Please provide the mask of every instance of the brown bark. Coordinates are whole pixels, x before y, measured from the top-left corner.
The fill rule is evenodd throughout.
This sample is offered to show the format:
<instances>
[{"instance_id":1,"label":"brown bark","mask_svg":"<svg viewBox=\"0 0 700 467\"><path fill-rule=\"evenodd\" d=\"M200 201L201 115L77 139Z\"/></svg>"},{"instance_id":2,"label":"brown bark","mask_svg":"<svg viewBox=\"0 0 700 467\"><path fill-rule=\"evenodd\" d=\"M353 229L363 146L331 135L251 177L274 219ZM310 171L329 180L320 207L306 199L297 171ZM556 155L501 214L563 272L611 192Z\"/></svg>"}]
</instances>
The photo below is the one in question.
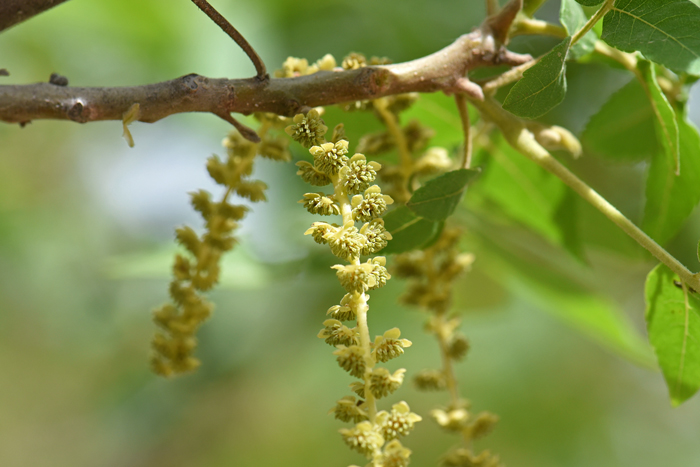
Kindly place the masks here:
<instances>
[{"instance_id":1,"label":"brown bark","mask_svg":"<svg viewBox=\"0 0 700 467\"><path fill-rule=\"evenodd\" d=\"M1 31L28 19L53 7L67 1L68 0L0 0L0 31Z\"/></svg>"},{"instance_id":2,"label":"brown bark","mask_svg":"<svg viewBox=\"0 0 700 467\"><path fill-rule=\"evenodd\" d=\"M323 71L310 75L292 78L261 80L256 78L242 79L214 79L192 74L169 81L142 86L105 88L93 87L82 88L43 83L24 85L0 85L0 120L9 123L25 123L38 119L70 120L81 123L103 120L121 120L131 106L138 103L140 108L139 121L153 122L172 114L184 112L211 112L231 122L230 113L271 112L282 115L291 116L310 107L376 98L410 92L435 92L479 94L481 88L464 78L468 71L477 67L498 64L517 64L530 60L529 56L516 55L502 48L497 49L490 30L480 29L461 37L445 48L431 55L408 62L383 66L372 66L353 70Z\"/></svg>"}]
</instances>

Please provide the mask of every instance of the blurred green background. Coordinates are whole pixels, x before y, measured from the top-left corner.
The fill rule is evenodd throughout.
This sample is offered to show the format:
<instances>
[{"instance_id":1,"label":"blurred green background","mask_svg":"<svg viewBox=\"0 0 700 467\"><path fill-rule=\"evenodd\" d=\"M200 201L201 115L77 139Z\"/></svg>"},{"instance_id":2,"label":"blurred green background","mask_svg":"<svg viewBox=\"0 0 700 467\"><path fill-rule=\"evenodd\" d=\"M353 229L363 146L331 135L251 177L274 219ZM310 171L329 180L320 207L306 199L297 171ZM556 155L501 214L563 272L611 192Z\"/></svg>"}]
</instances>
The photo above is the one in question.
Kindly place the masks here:
<instances>
[{"instance_id":1,"label":"blurred green background","mask_svg":"<svg viewBox=\"0 0 700 467\"><path fill-rule=\"evenodd\" d=\"M336 430L344 425L325 414L346 393L351 378L337 367L330 348L315 336L328 308L344 294L329 269L334 258L301 234L313 220L296 202L307 189L296 178L294 165L258 161L255 176L269 183L269 203L255 205L240 231L241 245L225 260L222 284L212 295L216 315L200 331L202 368L195 374L165 382L149 372L150 310L165 300L176 225L201 225L188 204L187 191L217 188L207 177L203 162L213 153L222 153L220 142L230 127L214 115L176 115L154 124L132 124L136 148L127 148L119 122L75 123L36 121L25 127L0 125L0 465L4 467L289 466L343 466L363 460L344 446ZM588 264L574 259L514 223L503 226L481 215L477 204L458 219L471 229L465 245L478 255L474 271L460 281L456 305L473 349L458 369L462 392L478 410L490 410L502 418L497 430L478 446L497 452L510 467L647 467L700 465L700 397L672 410L659 372L635 365L557 317L606 305L621 312L643 334L643 280L653 263L596 213L582 210ZM188 1L114 0L74 0L0 34L0 67L11 71L2 84L46 81L53 71L67 76L73 86L140 85L195 72L212 77L247 77L254 68L230 40ZM483 2L450 0L441 2L348 0L239 2L218 0L212 3L248 38L272 71L289 55L315 60L330 52L340 59L351 50L403 61L431 53L478 25L484 14ZM415 345L391 367L423 368L437 365L437 345L421 331L426 316L395 303L405 284L396 279L372 295L370 325L373 335L397 325ZM630 80L624 73L593 64L570 66L568 101L545 118L579 133L587 120L614 90ZM611 165L587 156L573 168L635 220L642 211L644 163ZM426 419L405 442L414 452L412 466L430 466L458 440L440 432L426 413L446 400L445 394L420 394L407 383L389 402L404 399ZM435 143L455 147L459 142L459 122L448 101L433 95L411 111L439 130ZM699 269L694 253L700 225L696 214L669 248L693 270ZM507 259L515 250L534 256L533 276L562 268L570 273L544 289L530 286L524 273L533 263ZM539 53L554 43L546 38L517 39L512 46L519 51ZM371 117L351 116L356 132L368 130ZM557 2L550 2L540 16L556 18ZM333 110L326 119L330 127L345 117ZM569 280L584 285L575 293L566 288Z\"/></svg>"}]
</instances>

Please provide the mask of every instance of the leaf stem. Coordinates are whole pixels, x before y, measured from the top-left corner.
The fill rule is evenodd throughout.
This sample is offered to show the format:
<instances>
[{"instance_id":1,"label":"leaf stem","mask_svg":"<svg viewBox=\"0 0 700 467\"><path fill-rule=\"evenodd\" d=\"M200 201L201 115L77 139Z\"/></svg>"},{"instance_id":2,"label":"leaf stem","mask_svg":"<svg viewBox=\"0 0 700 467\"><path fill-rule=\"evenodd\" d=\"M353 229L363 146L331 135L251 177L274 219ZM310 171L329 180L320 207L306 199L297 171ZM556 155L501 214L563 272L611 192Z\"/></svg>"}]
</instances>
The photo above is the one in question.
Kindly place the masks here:
<instances>
[{"instance_id":1,"label":"leaf stem","mask_svg":"<svg viewBox=\"0 0 700 467\"><path fill-rule=\"evenodd\" d=\"M501 87L505 86L522 78L524 72L539 62L540 58L538 58L512 68L493 79L487 82L482 87L484 95L492 95Z\"/></svg>"},{"instance_id":2,"label":"leaf stem","mask_svg":"<svg viewBox=\"0 0 700 467\"><path fill-rule=\"evenodd\" d=\"M372 354L371 342L368 325L367 315L369 307L367 303L368 299L367 294L354 292L351 303L357 319L357 329L360 340L360 345L365 363L365 371L363 376L365 400L365 404L370 422L374 424L376 419L377 409L376 399L370 388L370 378L376 362ZM334 193L335 199L339 206L343 220L343 226L350 225L354 225L351 202L346 189L340 181L340 175L337 174L330 177L334 187ZM360 255L353 257L350 261L351 265L360 265Z\"/></svg>"},{"instance_id":3,"label":"leaf stem","mask_svg":"<svg viewBox=\"0 0 700 467\"><path fill-rule=\"evenodd\" d=\"M595 26L596 23L602 19L604 15L608 13L613 7L614 0L606 0L599 10L588 20L580 30L575 33L569 46L572 47L576 43Z\"/></svg>"},{"instance_id":4,"label":"leaf stem","mask_svg":"<svg viewBox=\"0 0 700 467\"><path fill-rule=\"evenodd\" d=\"M700 285L700 277L689 270L674 257L639 228L604 198L555 159L537 141L521 120L502 109L498 103L491 98L487 98L482 101L471 100L472 104L479 109L483 116L496 124L513 148L553 174L559 178L620 228L650 253L674 272L688 285L697 290Z\"/></svg>"},{"instance_id":5,"label":"leaf stem","mask_svg":"<svg viewBox=\"0 0 700 467\"><path fill-rule=\"evenodd\" d=\"M365 404L370 422L374 424L376 419L377 409L376 399L370 388L370 378L373 369L376 363L371 353L371 345L367 317L368 308L367 301L367 295L364 293L357 294L353 303L357 304L355 311L357 318L357 326L360 338L360 342L365 358L364 388L365 400Z\"/></svg>"},{"instance_id":6,"label":"leaf stem","mask_svg":"<svg viewBox=\"0 0 700 467\"><path fill-rule=\"evenodd\" d=\"M469 169L471 165L472 153L472 140L470 136L470 120L465 95L456 92L455 97L456 104L459 112L464 138L463 154L461 168Z\"/></svg>"},{"instance_id":7,"label":"leaf stem","mask_svg":"<svg viewBox=\"0 0 700 467\"><path fill-rule=\"evenodd\" d=\"M400 189L400 202L405 202L412 196L408 186L409 180L413 172L413 159L407 143L406 138L400 126L396 115L388 109L388 102L386 98L381 98L373 101L374 106L396 144L398 150L400 161L400 174L402 179L399 185Z\"/></svg>"},{"instance_id":8,"label":"leaf stem","mask_svg":"<svg viewBox=\"0 0 700 467\"><path fill-rule=\"evenodd\" d=\"M486 0L486 4L487 16L493 16L497 14L500 9L500 8L498 0Z\"/></svg>"},{"instance_id":9,"label":"leaf stem","mask_svg":"<svg viewBox=\"0 0 700 467\"><path fill-rule=\"evenodd\" d=\"M198 7L228 35L235 41L248 56L255 67L257 74L257 78L261 80L266 80L269 78L263 61L254 49L241 33L236 30L221 14L209 4L207 0L191 0Z\"/></svg>"},{"instance_id":10,"label":"leaf stem","mask_svg":"<svg viewBox=\"0 0 700 467\"><path fill-rule=\"evenodd\" d=\"M521 35L540 35L551 36L563 39L567 37L568 35L565 29L561 26L541 20L519 16L516 19L510 32L510 37L513 37Z\"/></svg>"}]
</instances>

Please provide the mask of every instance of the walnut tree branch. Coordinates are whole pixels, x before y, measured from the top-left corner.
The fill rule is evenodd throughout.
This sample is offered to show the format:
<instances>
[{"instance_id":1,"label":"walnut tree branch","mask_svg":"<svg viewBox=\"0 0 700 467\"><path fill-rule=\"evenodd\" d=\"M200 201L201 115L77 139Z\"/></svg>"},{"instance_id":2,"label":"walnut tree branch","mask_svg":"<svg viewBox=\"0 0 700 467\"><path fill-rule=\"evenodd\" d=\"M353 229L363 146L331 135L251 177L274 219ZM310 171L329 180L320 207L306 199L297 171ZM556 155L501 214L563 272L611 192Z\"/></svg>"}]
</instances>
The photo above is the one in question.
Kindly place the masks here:
<instances>
[{"instance_id":1,"label":"walnut tree branch","mask_svg":"<svg viewBox=\"0 0 700 467\"><path fill-rule=\"evenodd\" d=\"M26 20L68 0L2 0L0 3L0 31L1 31Z\"/></svg>"},{"instance_id":2,"label":"walnut tree branch","mask_svg":"<svg viewBox=\"0 0 700 467\"><path fill-rule=\"evenodd\" d=\"M340 71L321 71L314 74L292 78L260 80L256 77L247 79L214 79L192 74L164 82L141 86L104 88L59 86L48 83L21 85L0 85L0 121L24 124L37 119L69 120L81 123L104 120L120 120L133 105L138 103L140 110L138 121L153 122L173 114L187 112L209 112L229 121L230 113L272 112L280 115L293 116L304 108L370 99L410 92L464 92L470 83L465 76L469 70L479 67L502 64L517 65L532 59L529 55L518 55L496 45L489 27L485 26L459 38L454 42L436 53L408 62Z\"/></svg>"},{"instance_id":3,"label":"walnut tree branch","mask_svg":"<svg viewBox=\"0 0 700 467\"><path fill-rule=\"evenodd\" d=\"M257 78L263 80L268 79L268 75L263 61L247 40L215 9L209 4L207 0L191 0L198 7L227 34L235 41L248 56L254 64L257 74Z\"/></svg>"}]
</instances>

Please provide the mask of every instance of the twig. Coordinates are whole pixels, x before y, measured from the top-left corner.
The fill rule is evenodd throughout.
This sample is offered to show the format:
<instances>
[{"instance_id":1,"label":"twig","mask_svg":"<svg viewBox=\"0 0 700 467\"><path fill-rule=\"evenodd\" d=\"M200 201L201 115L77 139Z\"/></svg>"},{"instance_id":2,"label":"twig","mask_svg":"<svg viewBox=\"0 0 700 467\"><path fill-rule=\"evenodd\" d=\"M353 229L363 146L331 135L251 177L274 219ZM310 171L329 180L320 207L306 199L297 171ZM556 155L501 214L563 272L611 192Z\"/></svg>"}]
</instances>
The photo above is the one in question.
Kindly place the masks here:
<instances>
[{"instance_id":1,"label":"twig","mask_svg":"<svg viewBox=\"0 0 700 467\"><path fill-rule=\"evenodd\" d=\"M0 31L1 31L26 20L68 0L2 0L0 3Z\"/></svg>"},{"instance_id":2,"label":"twig","mask_svg":"<svg viewBox=\"0 0 700 467\"><path fill-rule=\"evenodd\" d=\"M482 88L485 95L492 95L499 88L507 85L518 80L522 77L524 72L536 64L540 60L538 58L513 68L493 79L485 83Z\"/></svg>"},{"instance_id":3,"label":"twig","mask_svg":"<svg viewBox=\"0 0 700 467\"><path fill-rule=\"evenodd\" d=\"M510 33L510 38L521 35L542 35L551 36L563 39L568 36L566 29L561 26L541 20L523 16L521 17L517 17L512 26Z\"/></svg>"},{"instance_id":4,"label":"twig","mask_svg":"<svg viewBox=\"0 0 700 467\"><path fill-rule=\"evenodd\" d=\"M239 32L215 9L205 0L191 0L197 6L225 32L235 41L248 56L254 64L257 74L257 78L261 80L266 80L270 77L267 73L266 68L262 60L255 50Z\"/></svg>"},{"instance_id":5,"label":"twig","mask_svg":"<svg viewBox=\"0 0 700 467\"><path fill-rule=\"evenodd\" d=\"M644 232L599 194L554 158L537 142L532 134L521 120L502 109L500 105L491 98L486 97L483 101L474 100L470 102L481 111L482 116L496 124L502 132L509 144L522 154L559 178L620 228L644 248L679 276L681 280L697 291L700 287L700 274L694 274Z\"/></svg>"},{"instance_id":6,"label":"twig","mask_svg":"<svg viewBox=\"0 0 700 467\"><path fill-rule=\"evenodd\" d=\"M499 3L498 0L486 0L486 5L487 15L490 16L496 15L500 9Z\"/></svg>"},{"instance_id":7,"label":"twig","mask_svg":"<svg viewBox=\"0 0 700 467\"><path fill-rule=\"evenodd\" d=\"M491 14L484 22L484 26L491 30L494 37L499 45L507 44L511 27L518 13L522 8L523 4L523 0L511 0L506 4L497 13L491 16Z\"/></svg>"},{"instance_id":8,"label":"twig","mask_svg":"<svg viewBox=\"0 0 700 467\"><path fill-rule=\"evenodd\" d=\"M598 21L602 19L613 7L614 0L606 0L604 4L600 8L584 25L580 30L575 33L571 40L570 47L577 43L580 39L592 29Z\"/></svg>"},{"instance_id":9,"label":"twig","mask_svg":"<svg viewBox=\"0 0 700 467\"><path fill-rule=\"evenodd\" d=\"M362 100L373 100L381 97L411 92L434 92L453 89L458 81L474 68L502 63L504 58L524 60L530 56L519 56L496 49L492 41L484 40L483 31L478 29L460 37L453 43L436 53L408 62L340 71L323 71L300 77L262 81L257 78L241 79L211 79L195 74L187 75L170 81L135 87L85 88L55 86L47 83L24 85L0 85L0 120L9 123L26 123L38 119L70 120L81 123L106 120L122 120L124 114L135 102L140 104L139 122L154 122L173 114L187 112L209 112L228 120L224 115L236 113L270 112L291 117L304 108Z\"/></svg>"},{"instance_id":10,"label":"twig","mask_svg":"<svg viewBox=\"0 0 700 467\"><path fill-rule=\"evenodd\" d=\"M461 120L464 137L464 145L462 163L462 168L468 169L471 167L472 149L472 141L470 135L470 120L465 96L461 94L455 94L455 99Z\"/></svg>"}]
</instances>

